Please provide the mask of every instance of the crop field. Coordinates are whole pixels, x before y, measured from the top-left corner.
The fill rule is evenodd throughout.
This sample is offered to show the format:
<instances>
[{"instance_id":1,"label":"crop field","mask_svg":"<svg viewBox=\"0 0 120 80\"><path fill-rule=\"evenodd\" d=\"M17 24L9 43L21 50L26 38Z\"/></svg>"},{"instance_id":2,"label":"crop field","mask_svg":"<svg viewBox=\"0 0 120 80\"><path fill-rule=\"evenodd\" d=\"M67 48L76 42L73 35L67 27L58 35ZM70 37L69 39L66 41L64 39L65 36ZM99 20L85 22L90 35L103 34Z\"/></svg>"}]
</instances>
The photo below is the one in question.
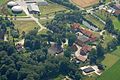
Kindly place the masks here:
<instances>
[{"instance_id":1,"label":"crop field","mask_svg":"<svg viewBox=\"0 0 120 80\"><path fill-rule=\"evenodd\" d=\"M100 1L98 0L72 0L72 2L81 7L86 8L84 7L89 7L90 6L98 3Z\"/></svg>"}]
</instances>

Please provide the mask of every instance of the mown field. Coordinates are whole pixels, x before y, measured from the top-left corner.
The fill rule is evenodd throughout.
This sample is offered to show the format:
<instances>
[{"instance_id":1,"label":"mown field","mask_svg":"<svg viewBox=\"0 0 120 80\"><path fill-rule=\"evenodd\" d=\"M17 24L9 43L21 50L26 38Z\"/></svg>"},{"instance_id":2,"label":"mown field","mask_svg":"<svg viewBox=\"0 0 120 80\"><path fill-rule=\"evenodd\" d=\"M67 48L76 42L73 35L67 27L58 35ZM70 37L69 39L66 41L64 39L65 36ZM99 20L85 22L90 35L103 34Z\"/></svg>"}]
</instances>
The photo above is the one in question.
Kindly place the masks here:
<instances>
[{"instance_id":1,"label":"mown field","mask_svg":"<svg viewBox=\"0 0 120 80\"><path fill-rule=\"evenodd\" d=\"M41 6L39 7L41 12L41 16L48 16L46 15L50 16L55 15L55 13L62 11L64 11L69 10L67 8L63 6L56 3L50 2L49 3L47 6Z\"/></svg>"},{"instance_id":2,"label":"mown field","mask_svg":"<svg viewBox=\"0 0 120 80\"><path fill-rule=\"evenodd\" d=\"M106 69L104 73L103 71L103 74L96 80L120 80L120 46L118 46L117 49L112 52L111 52L106 55L105 54L105 58L102 63L106 66Z\"/></svg>"},{"instance_id":3,"label":"mown field","mask_svg":"<svg viewBox=\"0 0 120 80\"><path fill-rule=\"evenodd\" d=\"M15 28L19 30L21 34L23 31L28 32L31 30L32 30L36 27L38 27L38 25L33 21L13 21L14 25L15 23Z\"/></svg>"},{"instance_id":4,"label":"mown field","mask_svg":"<svg viewBox=\"0 0 120 80\"><path fill-rule=\"evenodd\" d=\"M103 73L97 80L120 80L120 60L118 60L114 65ZM111 59L113 60L112 57Z\"/></svg>"},{"instance_id":5,"label":"mown field","mask_svg":"<svg viewBox=\"0 0 120 80\"><path fill-rule=\"evenodd\" d=\"M72 2L81 7L86 8L84 7L89 7L90 6L98 3L100 1L98 0L71 0Z\"/></svg>"}]
</instances>

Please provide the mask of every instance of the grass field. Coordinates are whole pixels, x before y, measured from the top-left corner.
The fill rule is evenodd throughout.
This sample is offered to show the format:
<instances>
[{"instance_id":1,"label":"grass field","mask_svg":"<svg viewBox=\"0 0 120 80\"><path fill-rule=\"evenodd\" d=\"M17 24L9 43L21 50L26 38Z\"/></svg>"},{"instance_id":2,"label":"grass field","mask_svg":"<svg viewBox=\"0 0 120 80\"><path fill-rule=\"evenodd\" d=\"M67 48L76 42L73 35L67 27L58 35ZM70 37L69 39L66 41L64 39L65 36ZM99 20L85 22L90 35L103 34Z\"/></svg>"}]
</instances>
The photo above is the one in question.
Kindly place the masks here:
<instances>
[{"instance_id":1,"label":"grass field","mask_svg":"<svg viewBox=\"0 0 120 80\"><path fill-rule=\"evenodd\" d=\"M100 1L98 0L71 0L72 2L81 7L86 8L84 7L89 7L90 6L98 3Z\"/></svg>"},{"instance_id":2,"label":"grass field","mask_svg":"<svg viewBox=\"0 0 120 80\"><path fill-rule=\"evenodd\" d=\"M54 15L56 12L63 11L67 10L67 8L61 5L51 2L50 1L49 5L45 6L41 6L39 7L41 12L41 16L52 15Z\"/></svg>"},{"instance_id":3,"label":"grass field","mask_svg":"<svg viewBox=\"0 0 120 80\"><path fill-rule=\"evenodd\" d=\"M105 0L105 3L107 3L111 1L112 0Z\"/></svg>"},{"instance_id":4,"label":"grass field","mask_svg":"<svg viewBox=\"0 0 120 80\"><path fill-rule=\"evenodd\" d=\"M104 71L103 74L96 80L120 80L120 46L118 46L116 50L115 50L109 54L107 54L106 53L105 58L102 62L106 67L105 73Z\"/></svg>"},{"instance_id":5,"label":"grass field","mask_svg":"<svg viewBox=\"0 0 120 80\"><path fill-rule=\"evenodd\" d=\"M106 71L108 69L116 63L119 59L119 57L112 54L106 54L105 57L106 58L102 61L102 65L103 63L106 67Z\"/></svg>"},{"instance_id":6,"label":"grass field","mask_svg":"<svg viewBox=\"0 0 120 80\"><path fill-rule=\"evenodd\" d=\"M117 49L110 53L112 54L120 57L120 46L117 46Z\"/></svg>"},{"instance_id":7,"label":"grass field","mask_svg":"<svg viewBox=\"0 0 120 80\"><path fill-rule=\"evenodd\" d=\"M22 32L23 31L28 32L36 27L38 27L38 25L33 21L13 21L14 25L15 23L15 28L19 30L20 32L21 34Z\"/></svg>"},{"instance_id":8,"label":"grass field","mask_svg":"<svg viewBox=\"0 0 120 80\"><path fill-rule=\"evenodd\" d=\"M47 22L49 22L53 19L41 19L39 22L43 25L45 26Z\"/></svg>"},{"instance_id":9,"label":"grass field","mask_svg":"<svg viewBox=\"0 0 120 80\"><path fill-rule=\"evenodd\" d=\"M105 32L104 37L103 35L104 39L104 42L103 40L102 46L105 48L107 48L107 44L113 40L113 39L112 35L107 32Z\"/></svg>"},{"instance_id":10,"label":"grass field","mask_svg":"<svg viewBox=\"0 0 120 80\"><path fill-rule=\"evenodd\" d=\"M118 60L114 65L103 73L97 80L120 80L120 60ZM115 59L110 58L113 60Z\"/></svg>"},{"instance_id":11,"label":"grass field","mask_svg":"<svg viewBox=\"0 0 120 80\"><path fill-rule=\"evenodd\" d=\"M4 4L8 1L10 0L0 0L0 6Z\"/></svg>"}]
</instances>

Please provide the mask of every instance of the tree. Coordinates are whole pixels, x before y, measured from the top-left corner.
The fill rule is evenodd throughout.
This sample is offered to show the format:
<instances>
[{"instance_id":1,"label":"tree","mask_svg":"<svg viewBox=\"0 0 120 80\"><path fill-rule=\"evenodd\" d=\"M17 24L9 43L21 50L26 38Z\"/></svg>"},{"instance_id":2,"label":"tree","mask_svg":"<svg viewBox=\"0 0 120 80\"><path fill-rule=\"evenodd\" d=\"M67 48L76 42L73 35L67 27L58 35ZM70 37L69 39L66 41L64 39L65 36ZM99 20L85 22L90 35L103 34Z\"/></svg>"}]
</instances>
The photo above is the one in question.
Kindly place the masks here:
<instances>
[{"instance_id":1,"label":"tree","mask_svg":"<svg viewBox=\"0 0 120 80\"><path fill-rule=\"evenodd\" d=\"M72 46L73 44L73 42L74 44L77 38L75 34L71 33L67 33L68 43L69 46Z\"/></svg>"},{"instance_id":2,"label":"tree","mask_svg":"<svg viewBox=\"0 0 120 80\"><path fill-rule=\"evenodd\" d=\"M30 57L34 60L38 62L42 62L45 61L47 55L45 55L47 54L43 52L39 49L40 50L36 50L32 53L31 53Z\"/></svg>"},{"instance_id":3,"label":"tree","mask_svg":"<svg viewBox=\"0 0 120 80\"><path fill-rule=\"evenodd\" d=\"M15 52L15 50L14 46L8 46L7 52L9 56Z\"/></svg>"},{"instance_id":4,"label":"tree","mask_svg":"<svg viewBox=\"0 0 120 80\"><path fill-rule=\"evenodd\" d=\"M117 39L113 39L112 41L107 44L108 50L110 51L116 49L116 48L118 44L118 40Z\"/></svg>"},{"instance_id":5,"label":"tree","mask_svg":"<svg viewBox=\"0 0 120 80\"><path fill-rule=\"evenodd\" d=\"M105 53L104 49L101 44L98 44L96 48L97 48L97 58L103 58Z\"/></svg>"},{"instance_id":6,"label":"tree","mask_svg":"<svg viewBox=\"0 0 120 80\"><path fill-rule=\"evenodd\" d=\"M118 43L119 45L120 43L120 32L117 37Z\"/></svg>"},{"instance_id":7,"label":"tree","mask_svg":"<svg viewBox=\"0 0 120 80\"><path fill-rule=\"evenodd\" d=\"M18 76L18 71L14 69L10 68L6 73L8 80L17 80Z\"/></svg>"},{"instance_id":8,"label":"tree","mask_svg":"<svg viewBox=\"0 0 120 80\"><path fill-rule=\"evenodd\" d=\"M106 21L105 29L109 32L112 32L114 30L114 26L112 21L109 17Z\"/></svg>"},{"instance_id":9,"label":"tree","mask_svg":"<svg viewBox=\"0 0 120 80\"><path fill-rule=\"evenodd\" d=\"M97 58L97 53L96 49L92 49L89 54L88 57L90 60L90 64L93 65L91 64L96 64Z\"/></svg>"},{"instance_id":10,"label":"tree","mask_svg":"<svg viewBox=\"0 0 120 80\"><path fill-rule=\"evenodd\" d=\"M120 13L118 16L118 20L120 21Z\"/></svg>"},{"instance_id":11,"label":"tree","mask_svg":"<svg viewBox=\"0 0 120 80\"><path fill-rule=\"evenodd\" d=\"M73 53L71 48L69 46L64 52L64 56L67 57L69 57L70 58L72 53Z\"/></svg>"}]
</instances>

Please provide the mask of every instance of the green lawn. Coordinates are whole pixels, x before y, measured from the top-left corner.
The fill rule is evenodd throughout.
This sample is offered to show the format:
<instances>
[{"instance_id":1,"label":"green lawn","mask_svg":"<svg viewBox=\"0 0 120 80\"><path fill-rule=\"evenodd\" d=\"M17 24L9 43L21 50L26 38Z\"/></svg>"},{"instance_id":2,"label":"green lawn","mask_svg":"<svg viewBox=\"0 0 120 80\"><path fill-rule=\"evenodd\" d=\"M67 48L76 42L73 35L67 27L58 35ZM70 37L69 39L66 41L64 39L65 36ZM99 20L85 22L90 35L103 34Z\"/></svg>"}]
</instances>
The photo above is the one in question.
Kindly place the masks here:
<instances>
[{"instance_id":1,"label":"green lawn","mask_svg":"<svg viewBox=\"0 0 120 80\"><path fill-rule=\"evenodd\" d=\"M105 55L105 59L102 61L102 65L103 63L106 67L105 73L104 71L103 74L96 80L120 80L120 46L118 46L116 50L110 53Z\"/></svg>"},{"instance_id":2,"label":"green lawn","mask_svg":"<svg viewBox=\"0 0 120 80\"><path fill-rule=\"evenodd\" d=\"M102 61L102 65L103 63L106 67L106 71L108 69L116 63L119 59L119 57L112 54L109 54L109 53L105 55L105 59Z\"/></svg>"},{"instance_id":3,"label":"green lawn","mask_svg":"<svg viewBox=\"0 0 120 80\"><path fill-rule=\"evenodd\" d=\"M120 80L120 60L118 60L114 65L103 73L97 80ZM111 58L111 60L115 60L113 59Z\"/></svg>"},{"instance_id":4,"label":"green lawn","mask_svg":"<svg viewBox=\"0 0 120 80\"><path fill-rule=\"evenodd\" d=\"M120 46L117 46L117 49L110 53L112 54L120 57Z\"/></svg>"},{"instance_id":5,"label":"green lawn","mask_svg":"<svg viewBox=\"0 0 120 80\"><path fill-rule=\"evenodd\" d=\"M41 16L52 15L54 15L56 12L63 11L67 10L67 8L61 5L54 3L50 2L49 5L45 6L41 6L39 7L41 12Z\"/></svg>"},{"instance_id":6,"label":"green lawn","mask_svg":"<svg viewBox=\"0 0 120 80\"><path fill-rule=\"evenodd\" d=\"M51 21L53 19L40 19L39 21L42 25L46 25L46 23Z\"/></svg>"},{"instance_id":7,"label":"green lawn","mask_svg":"<svg viewBox=\"0 0 120 80\"><path fill-rule=\"evenodd\" d=\"M113 40L113 38L111 34L107 32L105 32L104 36L103 34L104 40L102 44L103 47L106 48L107 48L107 44Z\"/></svg>"},{"instance_id":8,"label":"green lawn","mask_svg":"<svg viewBox=\"0 0 120 80\"><path fill-rule=\"evenodd\" d=\"M112 0L105 0L105 3L107 3L111 1Z\"/></svg>"},{"instance_id":9,"label":"green lawn","mask_svg":"<svg viewBox=\"0 0 120 80\"><path fill-rule=\"evenodd\" d=\"M38 25L33 21L13 21L14 25L15 23L15 28L19 30L20 32L21 34L22 32L23 31L28 32L36 27L38 27Z\"/></svg>"},{"instance_id":10,"label":"green lawn","mask_svg":"<svg viewBox=\"0 0 120 80\"><path fill-rule=\"evenodd\" d=\"M120 21L115 17L113 17L112 20L115 27L115 29L116 29L120 30Z\"/></svg>"}]
</instances>

